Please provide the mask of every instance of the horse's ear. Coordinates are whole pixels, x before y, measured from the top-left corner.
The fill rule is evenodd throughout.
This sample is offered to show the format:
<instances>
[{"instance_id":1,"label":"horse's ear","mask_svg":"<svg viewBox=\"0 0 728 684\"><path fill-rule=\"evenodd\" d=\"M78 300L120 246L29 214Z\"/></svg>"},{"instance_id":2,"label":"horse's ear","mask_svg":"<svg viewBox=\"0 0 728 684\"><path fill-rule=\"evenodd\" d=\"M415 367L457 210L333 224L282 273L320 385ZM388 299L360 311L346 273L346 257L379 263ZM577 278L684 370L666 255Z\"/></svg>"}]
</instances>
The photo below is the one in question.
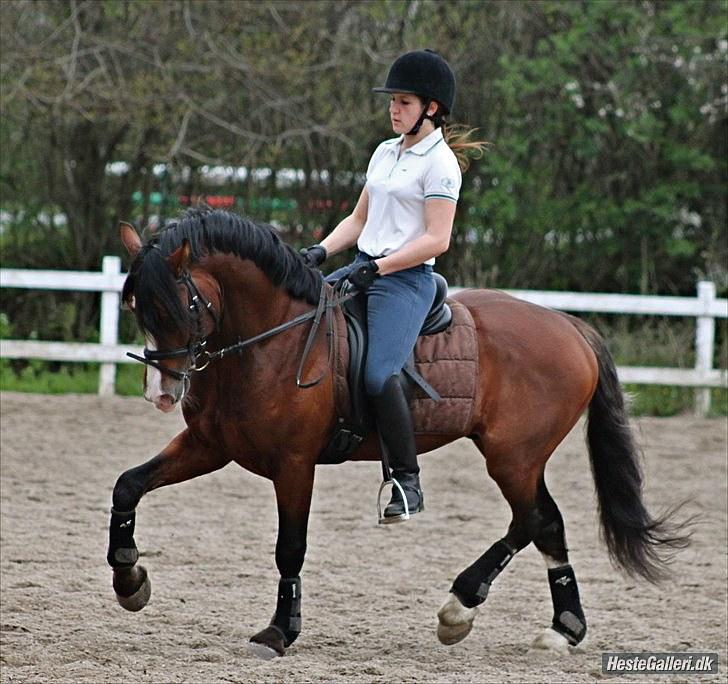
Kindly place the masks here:
<instances>
[{"instance_id":1,"label":"horse's ear","mask_svg":"<svg viewBox=\"0 0 728 684\"><path fill-rule=\"evenodd\" d=\"M191 259L191 248L189 240L185 238L182 244L178 249L171 253L168 258L168 262L172 270L177 278L181 277L184 272L186 271Z\"/></svg>"},{"instance_id":2,"label":"horse's ear","mask_svg":"<svg viewBox=\"0 0 728 684\"><path fill-rule=\"evenodd\" d=\"M141 239L132 225L122 221L119 224L119 231L121 240L131 257L135 257L142 247Z\"/></svg>"}]
</instances>

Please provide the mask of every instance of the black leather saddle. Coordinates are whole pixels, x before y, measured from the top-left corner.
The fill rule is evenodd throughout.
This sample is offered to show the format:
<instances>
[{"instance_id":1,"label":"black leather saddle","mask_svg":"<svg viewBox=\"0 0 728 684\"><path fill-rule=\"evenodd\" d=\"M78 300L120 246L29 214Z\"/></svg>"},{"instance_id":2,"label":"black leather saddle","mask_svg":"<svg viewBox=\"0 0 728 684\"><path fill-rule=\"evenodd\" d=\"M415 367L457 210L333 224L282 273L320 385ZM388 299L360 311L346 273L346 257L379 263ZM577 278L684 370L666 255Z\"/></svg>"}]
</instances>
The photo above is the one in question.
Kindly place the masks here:
<instances>
[{"instance_id":1,"label":"black leather saddle","mask_svg":"<svg viewBox=\"0 0 728 684\"><path fill-rule=\"evenodd\" d=\"M349 347L349 365L347 373L351 410L351 416L347 418L339 418L337 429L329 444L319 459L318 463L340 463L346 460L361 443L374 426L364 386L363 374L367 350L367 330L366 297L359 295L347 301L342 307L347 326L347 335ZM423 324L420 335L432 335L446 330L452 321L452 311L446 301L448 286L446 279L438 273L432 273L436 286L436 294L431 308ZM434 400L439 400L439 395L415 370L413 353L400 378L407 395L411 397L418 387Z\"/></svg>"}]
</instances>

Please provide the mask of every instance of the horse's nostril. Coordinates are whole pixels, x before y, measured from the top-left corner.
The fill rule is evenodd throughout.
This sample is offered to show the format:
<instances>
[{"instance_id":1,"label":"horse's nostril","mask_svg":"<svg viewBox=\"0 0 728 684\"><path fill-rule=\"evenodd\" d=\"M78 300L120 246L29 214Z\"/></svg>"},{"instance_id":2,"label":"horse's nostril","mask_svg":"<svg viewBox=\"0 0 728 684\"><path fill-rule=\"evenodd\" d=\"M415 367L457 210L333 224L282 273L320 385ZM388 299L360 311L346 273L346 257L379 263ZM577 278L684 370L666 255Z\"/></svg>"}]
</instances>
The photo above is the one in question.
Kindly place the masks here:
<instances>
[{"instance_id":1,"label":"horse's nostril","mask_svg":"<svg viewBox=\"0 0 728 684\"><path fill-rule=\"evenodd\" d=\"M154 402L156 407L164 412L172 411L176 403L176 399L171 395L166 393L156 398Z\"/></svg>"}]
</instances>

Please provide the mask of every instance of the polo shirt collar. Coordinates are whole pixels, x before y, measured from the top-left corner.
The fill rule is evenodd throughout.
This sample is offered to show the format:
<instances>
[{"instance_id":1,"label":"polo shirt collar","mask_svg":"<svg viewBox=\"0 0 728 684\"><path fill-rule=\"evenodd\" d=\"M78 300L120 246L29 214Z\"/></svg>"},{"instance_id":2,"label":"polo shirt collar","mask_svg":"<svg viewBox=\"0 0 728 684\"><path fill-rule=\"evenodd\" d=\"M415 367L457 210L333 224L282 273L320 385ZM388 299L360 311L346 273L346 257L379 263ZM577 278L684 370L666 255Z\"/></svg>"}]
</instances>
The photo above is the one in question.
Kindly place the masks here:
<instances>
[{"instance_id":1,"label":"polo shirt collar","mask_svg":"<svg viewBox=\"0 0 728 684\"><path fill-rule=\"evenodd\" d=\"M431 133L414 146L407 149L406 152L411 152L419 156L425 156L433 147L444 139L441 127L438 127ZM397 138L395 138L385 141L385 144L389 146L395 152L404 139L404 135L401 135Z\"/></svg>"},{"instance_id":2,"label":"polo shirt collar","mask_svg":"<svg viewBox=\"0 0 728 684\"><path fill-rule=\"evenodd\" d=\"M403 140L404 136L400 135L399 137L388 140L386 140L384 144L391 147L395 147L399 145Z\"/></svg>"},{"instance_id":3,"label":"polo shirt collar","mask_svg":"<svg viewBox=\"0 0 728 684\"><path fill-rule=\"evenodd\" d=\"M432 148L443 140L443 135L441 127L437 127L434 131L421 140L415 145L407 149L407 152L411 152L420 156L423 156L429 152Z\"/></svg>"}]
</instances>

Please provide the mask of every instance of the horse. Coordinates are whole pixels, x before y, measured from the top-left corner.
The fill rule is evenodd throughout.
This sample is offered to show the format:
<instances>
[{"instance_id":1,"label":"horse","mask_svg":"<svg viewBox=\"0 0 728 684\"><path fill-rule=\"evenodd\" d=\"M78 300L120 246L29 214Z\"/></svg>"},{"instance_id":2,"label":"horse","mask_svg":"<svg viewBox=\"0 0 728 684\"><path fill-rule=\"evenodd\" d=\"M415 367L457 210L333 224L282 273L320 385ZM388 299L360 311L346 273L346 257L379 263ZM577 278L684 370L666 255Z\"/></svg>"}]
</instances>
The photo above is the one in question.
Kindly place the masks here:
<instances>
[{"instance_id":1,"label":"horse","mask_svg":"<svg viewBox=\"0 0 728 684\"><path fill-rule=\"evenodd\" d=\"M146 341L144 356L144 397L165 413L180 405L187 425L158 455L120 475L113 489L107 560L113 571L113 588L120 606L133 612L142 609L150 599L151 584L134 542L135 510L145 493L218 470L232 462L273 482L279 520L274 558L280 578L274 616L268 625L250 638L250 648L261 657L283 656L301 632L301 572L307 545L307 528L316 466L336 423L329 336L313 330L323 308L336 305L319 270L310 268L296 251L281 240L273 228L229 212L196 209L189 211L144 243L131 224L120 223L120 238L133 259L122 292L122 304L133 312ZM458 292L451 300L467 308L476 326L478 351L476 390L470 424L450 434L416 436L418 453L429 452L461 437L468 437L485 458L487 470L509 504L512 516L507 532L455 578L438 615L437 637L443 644L454 644L467 637L496 577L518 552L532 542L545 560L554 611L551 623L532 645L563 652L583 641L587 627L574 571L569 562L562 516L544 481L545 463L584 412L588 410L587 442L603 534L611 561L626 572L656 583L666 575L671 556L688 541L672 510L654 518L643 502L639 451L632 434L614 362L600 334L580 319L516 299L500 291L474 289ZM379 460L382 456L376 434L369 434L349 460ZM317 379L302 390L301 372Z\"/></svg>"}]
</instances>

